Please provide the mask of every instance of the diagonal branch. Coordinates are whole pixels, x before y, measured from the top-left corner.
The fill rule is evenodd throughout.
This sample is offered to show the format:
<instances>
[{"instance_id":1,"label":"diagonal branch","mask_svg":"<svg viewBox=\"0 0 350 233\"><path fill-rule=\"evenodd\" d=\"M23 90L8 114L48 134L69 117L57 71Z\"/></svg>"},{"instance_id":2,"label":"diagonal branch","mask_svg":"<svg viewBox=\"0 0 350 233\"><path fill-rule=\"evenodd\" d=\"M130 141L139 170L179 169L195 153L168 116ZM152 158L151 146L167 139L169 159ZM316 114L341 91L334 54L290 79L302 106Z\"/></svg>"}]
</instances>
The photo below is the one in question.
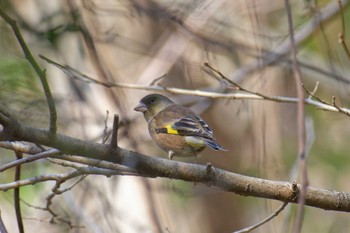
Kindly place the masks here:
<instances>
[{"instance_id":1,"label":"diagonal branch","mask_svg":"<svg viewBox=\"0 0 350 233\"><path fill-rule=\"evenodd\" d=\"M54 100L48 83L46 77L46 73L40 67L33 56L28 47L19 29L15 20L14 20L9 16L0 8L0 17L2 17L11 27L15 35L17 40L19 43L26 58L40 79L45 95L49 110L50 118L50 123L49 128L52 133L56 133L57 129L57 124L56 126L57 118L57 114Z\"/></svg>"},{"instance_id":2,"label":"diagonal branch","mask_svg":"<svg viewBox=\"0 0 350 233\"><path fill-rule=\"evenodd\" d=\"M260 68L273 64L277 62L289 54L289 50L291 45L290 40L286 40L275 48L273 53L266 52L258 59L241 67L240 69L236 70L229 76L231 80L238 82L242 81L246 76L254 72ZM331 1L319 10L317 15L312 19L303 25L295 34L295 44L299 45L313 34L319 25L321 23L326 21L330 19L335 15L339 13L339 7L337 1ZM348 2L348 0L340 0L342 5L346 5Z\"/></svg>"},{"instance_id":3,"label":"diagonal branch","mask_svg":"<svg viewBox=\"0 0 350 233\"><path fill-rule=\"evenodd\" d=\"M271 220L279 214L288 204L288 202L284 202L280 207L269 216L256 224L253 225L248 227L234 232L235 233L243 233L250 232L255 229L256 229L266 223Z\"/></svg>"}]
</instances>

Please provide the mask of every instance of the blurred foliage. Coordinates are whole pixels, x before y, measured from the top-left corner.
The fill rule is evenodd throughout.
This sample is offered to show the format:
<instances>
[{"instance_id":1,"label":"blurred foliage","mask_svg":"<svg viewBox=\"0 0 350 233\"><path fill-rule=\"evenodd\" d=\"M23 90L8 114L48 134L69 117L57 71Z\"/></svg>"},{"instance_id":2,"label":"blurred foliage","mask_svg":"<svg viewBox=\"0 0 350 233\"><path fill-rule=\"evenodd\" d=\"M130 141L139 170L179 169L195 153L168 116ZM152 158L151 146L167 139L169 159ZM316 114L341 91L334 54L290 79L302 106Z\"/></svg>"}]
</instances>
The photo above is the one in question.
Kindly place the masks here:
<instances>
[{"instance_id":1,"label":"blurred foliage","mask_svg":"<svg viewBox=\"0 0 350 233\"><path fill-rule=\"evenodd\" d=\"M29 97L35 94L38 98L40 95L40 88L36 85L38 85L37 78L33 73L32 68L27 62L28 61L21 59L23 58L12 59L8 57L2 57L0 61L0 73L1 77L0 84L2 88L0 93L4 99L7 96L13 96L13 93L20 93L21 95Z\"/></svg>"}]
</instances>

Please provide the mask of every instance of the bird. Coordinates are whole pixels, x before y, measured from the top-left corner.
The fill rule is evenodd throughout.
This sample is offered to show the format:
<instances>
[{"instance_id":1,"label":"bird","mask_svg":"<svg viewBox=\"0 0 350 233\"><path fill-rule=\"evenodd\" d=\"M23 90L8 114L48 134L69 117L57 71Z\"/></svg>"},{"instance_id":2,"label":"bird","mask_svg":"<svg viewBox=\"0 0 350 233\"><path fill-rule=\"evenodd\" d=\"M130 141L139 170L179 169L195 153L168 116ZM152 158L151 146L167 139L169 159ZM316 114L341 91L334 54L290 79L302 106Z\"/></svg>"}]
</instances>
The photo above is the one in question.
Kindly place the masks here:
<instances>
[{"instance_id":1,"label":"bird","mask_svg":"<svg viewBox=\"0 0 350 233\"><path fill-rule=\"evenodd\" d=\"M228 151L217 143L213 135L213 132L205 121L198 115L189 108L175 103L167 97L159 94L149 94L141 99L138 105L133 110L143 113L145 119L148 125L149 132L154 142L162 149L168 153L168 157L172 160L174 156L181 157L195 157L207 147L217 151Z\"/></svg>"}]
</instances>

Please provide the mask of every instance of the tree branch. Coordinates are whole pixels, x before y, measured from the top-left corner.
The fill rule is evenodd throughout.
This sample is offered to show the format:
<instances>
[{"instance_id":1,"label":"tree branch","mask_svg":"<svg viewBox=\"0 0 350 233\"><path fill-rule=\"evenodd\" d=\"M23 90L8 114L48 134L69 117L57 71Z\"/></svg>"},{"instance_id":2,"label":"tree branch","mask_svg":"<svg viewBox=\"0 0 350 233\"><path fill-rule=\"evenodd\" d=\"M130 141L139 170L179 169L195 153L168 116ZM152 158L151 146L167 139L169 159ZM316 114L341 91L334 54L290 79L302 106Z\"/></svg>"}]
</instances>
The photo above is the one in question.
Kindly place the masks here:
<instances>
[{"instance_id":1,"label":"tree branch","mask_svg":"<svg viewBox=\"0 0 350 233\"><path fill-rule=\"evenodd\" d=\"M18 226L18 230L20 233L24 233L23 219L22 216L20 202L20 191L19 187L15 187L17 188L14 188L14 204L16 216L17 226ZM15 172L15 182L19 181L21 176L21 167L20 165L16 167ZM17 160L22 159L23 155L21 152L19 152L15 151L16 156Z\"/></svg>"},{"instance_id":2,"label":"tree branch","mask_svg":"<svg viewBox=\"0 0 350 233\"><path fill-rule=\"evenodd\" d=\"M253 225L237 231L232 232L235 233L245 233L250 232L255 229L256 229L264 224L268 222L278 215L288 204L288 202L284 202L280 207L269 216L256 224Z\"/></svg>"},{"instance_id":3,"label":"tree branch","mask_svg":"<svg viewBox=\"0 0 350 233\"><path fill-rule=\"evenodd\" d=\"M59 68L71 78L86 82L95 84L103 86L109 88L126 88L138 90L143 90L156 91L167 92L175 94L181 94L197 96L206 97L214 99L220 98L225 99L245 99L260 100L271 101L281 103L298 103L299 99L297 98L281 96L269 96L259 93L248 90L239 85L240 92L230 93L222 93L207 91L197 90L193 90L169 87L166 87L158 85L143 85L126 83L110 82L103 82L88 76L73 68L67 65L62 65L42 55L38 56L43 59L49 63ZM325 101L321 101L316 96L316 100L309 98L305 98L304 101L305 104L313 106L320 110L343 113L344 114L350 116L350 109L342 107L336 107L329 103ZM207 63L203 64L214 72L218 73L221 78L227 81L230 79L224 75L219 71L211 66ZM237 82L230 81L229 83L237 87Z\"/></svg>"},{"instance_id":4,"label":"tree branch","mask_svg":"<svg viewBox=\"0 0 350 233\"><path fill-rule=\"evenodd\" d=\"M155 178L161 177L199 183L214 187L241 195L265 198L294 203L297 201L300 186L295 183L269 180L246 176L226 171L221 169L200 165L174 161L166 159L148 156L122 148L113 148L109 145L89 142L63 135L57 134L53 137L49 130L44 130L23 125L14 119L9 120L10 116L4 108L0 105L0 122L7 133L12 133L7 136L14 140L19 140L31 142L55 148L66 154L77 155L86 158L95 159L96 165L103 164L111 164L106 162L107 161L114 163L115 167L111 166L108 170L114 170L114 174L131 175L135 175ZM305 204L311 206L328 210L333 210L350 212L350 193L320 189L309 187L306 194ZM41 181L59 179L54 175L43 175ZM81 158L76 156L70 156L56 155L55 157L60 157L67 160L74 158ZM33 177L33 181L26 181L21 185L29 185L39 181ZM123 168L131 173L120 173L121 168ZM70 175L75 177L81 174L76 171ZM1 190L12 188L15 186L0 187Z\"/></svg>"},{"instance_id":5,"label":"tree branch","mask_svg":"<svg viewBox=\"0 0 350 233\"><path fill-rule=\"evenodd\" d=\"M60 153L59 151L55 149L50 149L52 150L45 151L32 155L28 157L22 158L16 160L1 166L0 167L0 172L2 172L10 168L19 166L25 163L27 163L44 158L53 156ZM0 144L0 147L2 147L2 144ZM9 149L8 147L7 149Z\"/></svg>"},{"instance_id":6,"label":"tree branch","mask_svg":"<svg viewBox=\"0 0 350 233\"><path fill-rule=\"evenodd\" d=\"M273 49L275 51L272 53L266 52L262 55L260 59L244 65L239 69L235 70L230 76L229 74L230 79L236 81L234 82L239 82L243 80L243 78L259 69L259 68L267 66L279 61L284 57L289 54L289 49L291 45L289 40L285 40L285 41ZM339 13L339 8L338 3L334 1L330 1L329 3L319 10L317 15L314 16L314 18L305 23L295 34L295 44L299 45L313 34L319 25L321 23L328 20L335 15ZM342 5L346 5L349 0L341 0Z\"/></svg>"},{"instance_id":7,"label":"tree branch","mask_svg":"<svg viewBox=\"0 0 350 233\"><path fill-rule=\"evenodd\" d=\"M349 60L350 58L350 52L348 47L346 43L345 36L345 17L344 13L343 4L341 0L337 0L339 6L341 18L341 22L342 30L338 35L339 41L339 43L341 43L346 54Z\"/></svg>"},{"instance_id":8,"label":"tree branch","mask_svg":"<svg viewBox=\"0 0 350 233\"><path fill-rule=\"evenodd\" d=\"M49 128L52 133L56 133L57 129L57 124L56 126L57 118L57 114L54 100L48 83L46 78L46 74L40 67L31 53L24 39L23 38L15 20L14 20L9 16L0 8L0 15L11 27L19 43L26 58L40 79L45 95L49 110L50 119L49 124Z\"/></svg>"}]
</instances>

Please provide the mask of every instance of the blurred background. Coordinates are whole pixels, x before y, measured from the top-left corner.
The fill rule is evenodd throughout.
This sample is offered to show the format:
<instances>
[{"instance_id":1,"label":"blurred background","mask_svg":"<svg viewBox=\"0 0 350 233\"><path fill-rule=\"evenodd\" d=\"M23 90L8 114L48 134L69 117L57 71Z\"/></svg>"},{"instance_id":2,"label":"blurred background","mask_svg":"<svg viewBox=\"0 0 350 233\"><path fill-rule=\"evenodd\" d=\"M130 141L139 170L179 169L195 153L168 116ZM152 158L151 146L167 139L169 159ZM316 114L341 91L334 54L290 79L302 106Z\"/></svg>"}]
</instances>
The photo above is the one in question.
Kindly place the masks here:
<instances>
[{"instance_id":1,"label":"blurred background","mask_svg":"<svg viewBox=\"0 0 350 233\"><path fill-rule=\"evenodd\" d=\"M156 91L127 88L108 88L77 79L39 58L39 54L75 69L100 81L143 85L147 86L163 74L167 75L156 83L162 86L227 93L238 91L217 80L203 63L207 62L227 76L247 89L271 96L296 97L295 83L290 60L288 24L284 1L228 0L205 1L99 0L2 0L0 7L16 20L31 51L46 73L56 102L59 133L90 141L101 142L105 125L111 130L113 114L120 114L119 146L151 156L167 157L166 153L161 150L151 141L143 115L132 110L142 97ZM237 195L201 185L168 179L149 179L124 176L120 177L89 176L71 190L54 198L52 208L60 217L55 224L49 222L51 214L38 208L46 205L46 197L50 194L53 183L49 182L21 188L22 209L26 232L202 232L231 232L252 225L269 215L280 206L280 202ZM215 167L242 174L267 179L287 181L298 180L296 104L253 100L210 99L158 91L176 102L190 107L204 118L213 130L216 140L230 152L204 151L197 160L198 164L211 163ZM304 84L311 91L319 81L316 96L330 103L334 95L339 106L349 107L349 57L337 37L345 29L345 42L349 44L350 13L347 1L341 12L337 1L300 1L291 1L295 36L298 47L298 58ZM307 167L311 187L350 192L349 117L338 113L322 111L306 105L307 151ZM4 21L0 19L0 103L8 107L22 121L32 126L47 127L48 117L47 106L39 80L25 59L12 31ZM302 232L347 232L350 227L350 214L306 207ZM279 216L253 232L290 232L294 222L296 205L289 205ZM42 174L63 173L70 170L44 159L23 166L22 179ZM13 191L0 193L0 208L3 219L10 232L17 232L13 203ZM15 159L13 152L1 149L1 165ZM10 170L0 174L0 183L13 182L14 171ZM174 158L194 164L194 159Z\"/></svg>"}]
</instances>

